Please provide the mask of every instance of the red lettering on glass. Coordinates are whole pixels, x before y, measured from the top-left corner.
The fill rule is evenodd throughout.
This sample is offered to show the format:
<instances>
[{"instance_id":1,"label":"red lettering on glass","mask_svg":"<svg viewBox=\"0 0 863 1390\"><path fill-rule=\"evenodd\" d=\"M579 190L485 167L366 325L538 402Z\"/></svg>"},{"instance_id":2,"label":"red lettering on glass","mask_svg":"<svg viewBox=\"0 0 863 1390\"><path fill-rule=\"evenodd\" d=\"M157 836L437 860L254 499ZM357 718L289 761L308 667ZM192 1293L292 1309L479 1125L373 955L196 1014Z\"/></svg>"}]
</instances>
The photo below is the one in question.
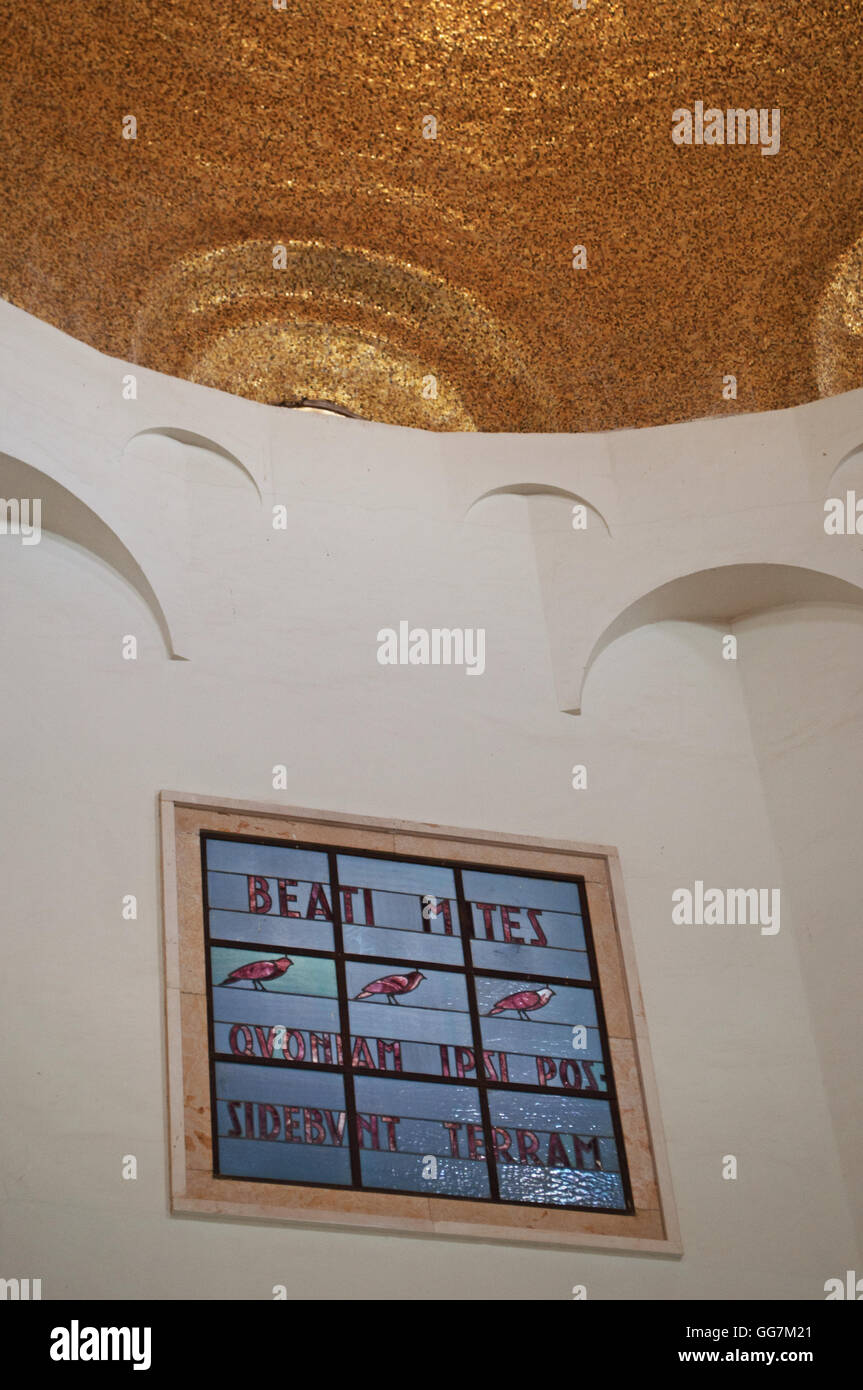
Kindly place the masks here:
<instances>
[{"instance_id":1,"label":"red lettering on glass","mask_svg":"<svg viewBox=\"0 0 863 1390\"><path fill-rule=\"evenodd\" d=\"M400 1117L381 1116L380 1118L387 1132L388 1149L392 1152L397 1152L397 1147L395 1133L395 1127L400 1121Z\"/></svg>"},{"instance_id":2,"label":"red lettering on glass","mask_svg":"<svg viewBox=\"0 0 863 1390\"><path fill-rule=\"evenodd\" d=\"M338 1112L338 1123L334 1122L333 1116L333 1112L326 1110L324 1114L330 1134L335 1144L340 1146L343 1141L346 1117L346 1112Z\"/></svg>"},{"instance_id":3,"label":"red lettering on glass","mask_svg":"<svg viewBox=\"0 0 863 1390\"><path fill-rule=\"evenodd\" d=\"M485 930L486 939L490 940L494 940L494 928L492 920L492 915L495 909L495 905L477 902L479 903L474 904L482 914Z\"/></svg>"},{"instance_id":4,"label":"red lettering on glass","mask_svg":"<svg viewBox=\"0 0 863 1390\"><path fill-rule=\"evenodd\" d=\"M400 1121L400 1117L372 1115L368 1117L358 1114L356 1118L358 1146L364 1148L364 1134L368 1133L371 1140L371 1146L373 1150L380 1150L378 1123L379 1119L386 1131L386 1148L391 1152L397 1152L395 1133L395 1127Z\"/></svg>"},{"instance_id":5,"label":"red lettering on glass","mask_svg":"<svg viewBox=\"0 0 863 1390\"><path fill-rule=\"evenodd\" d=\"M243 1055L250 1056L254 1055L253 1036L250 1029L245 1025L235 1023L231 1028L229 1035L229 1045L232 1052L236 1055ZM238 1046L238 1040L242 1033L244 1046Z\"/></svg>"},{"instance_id":6,"label":"red lettering on glass","mask_svg":"<svg viewBox=\"0 0 863 1390\"><path fill-rule=\"evenodd\" d=\"M284 1128L284 1137L287 1142L295 1142L295 1130L298 1122L294 1117L299 1114L299 1107L283 1106Z\"/></svg>"},{"instance_id":7,"label":"red lettering on glass","mask_svg":"<svg viewBox=\"0 0 863 1390\"><path fill-rule=\"evenodd\" d=\"M365 1037L357 1037L354 1042L351 1060L351 1065L355 1067L365 1067L374 1068L374 1062Z\"/></svg>"},{"instance_id":8,"label":"red lettering on glass","mask_svg":"<svg viewBox=\"0 0 863 1390\"><path fill-rule=\"evenodd\" d=\"M537 1056L536 1061L538 1084L545 1086L551 1083L559 1073L560 1082L565 1090L580 1090L584 1089L597 1091L602 1089L602 1075L598 1078L594 1075L593 1068L601 1064L584 1060L580 1064L573 1059L561 1059L556 1063L554 1059L546 1056ZM584 1070L583 1080L580 1068Z\"/></svg>"},{"instance_id":9,"label":"red lettering on glass","mask_svg":"<svg viewBox=\"0 0 863 1390\"><path fill-rule=\"evenodd\" d=\"M301 913L297 910L289 909L287 903L297 901L297 896L292 894L288 894L286 890L287 886L297 886L297 881L282 879L277 879L279 901L279 907L280 915L291 918L301 918Z\"/></svg>"},{"instance_id":10,"label":"red lettering on glass","mask_svg":"<svg viewBox=\"0 0 863 1390\"><path fill-rule=\"evenodd\" d=\"M255 1034L257 1038L260 1054L267 1058L272 1058L274 1047L276 1037L279 1031L276 1027L271 1027L266 1034L264 1030L260 1025L255 1025Z\"/></svg>"},{"instance_id":11,"label":"red lettering on glass","mask_svg":"<svg viewBox=\"0 0 863 1390\"><path fill-rule=\"evenodd\" d=\"M306 916L308 920L313 920L320 914L325 920L332 921L332 914L323 884L315 882L312 886Z\"/></svg>"},{"instance_id":12,"label":"red lettering on glass","mask_svg":"<svg viewBox=\"0 0 863 1390\"><path fill-rule=\"evenodd\" d=\"M508 943L514 942L517 944L527 944L523 938L513 935L513 928L520 929L522 925L516 917L511 917L510 914L515 914L521 909L510 906L500 906L503 934L504 940Z\"/></svg>"},{"instance_id":13,"label":"red lettering on glass","mask_svg":"<svg viewBox=\"0 0 863 1390\"><path fill-rule=\"evenodd\" d=\"M484 1137L481 1127L475 1124L466 1124L466 1130L468 1150L468 1157L475 1160L484 1158Z\"/></svg>"},{"instance_id":14,"label":"red lettering on glass","mask_svg":"<svg viewBox=\"0 0 863 1390\"><path fill-rule=\"evenodd\" d=\"M259 1138L266 1140L275 1140L279 1138L281 1128L277 1108L271 1104L259 1103L258 1108L258 1128ZM272 1120L273 1128L269 1130L267 1121Z\"/></svg>"},{"instance_id":15,"label":"red lettering on glass","mask_svg":"<svg viewBox=\"0 0 863 1390\"><path fill-rule=\"evenodd\" d=\"M536 934L536 940L533 944L545 947L548 944L547 939L539 923L538 918L541 914L541 910L527 909L527 916Z\"/></svg>"},{"instance_id":16,"label":"red lettering on glass","mask_svg":"<svg viewBox=\"0 0 863 1390\"><path fill-rule=\"evenodd\" d=\"M268 881L264 877L248 875L248 889L249 911L257 914L269 912L272 905L272 899L268 889Z\"/></svg>"},{"instance_id":17,"label":"red lettering on glass","mask_svg":"<svg viewBox=\"0 0 863 1390\"><path fill-rule=\"evenodd\" d=\"M559 1166L568 1168L572 1167L562 1141L560 1135L556 1133L551 1133L549 1137L548 1156L547 1162L549 1167Z\"/></svg>"},{"instance_id":18,"label":"red lettering on glass","mask_svg":"<svg viewBox=\"0 0 863 1390\"><path fill-rule=\"evenodd\" d=\"M286 1029L283 1047L283 1055L288 1059L301 1062L305 1059L305 1041L302 1032L297 1029ZM293 1044L296 1044L296 1051L293 1050Z\"/></svg>"},{"instance_id":19,"label":"red lettering on glass","mask_svg":"<svg viewBox=\"0 0 863 1390\"><path fill-rule=\"evenodd\" d=\"M473 1050L467 1047L455 1046L454 1051L456 1074L458 1077L462 1078L475 1071L475 1056Z\"/></svg>"},{"instance_id":20,"label":"red lettering on glass","mask_svg":"<svg viewBox=\"0 0 863 1390\"><path fill-rule=\"evenodd\" d=\"M330 1034L322 1035L313 1032L309 1034L310 1052L310 1060L316 1064L321 1062L320 1050L323 1049L323 1064L332 1065L332 1043Z\"/></svg>"},{"instance_id":21,"label":"red lettering on glass","mask_svg":"<svg viewBox=\"0 0 863 1390\"><path fill-rule=\"evenodd\" d=\"M572 1059L565 1059L560 1062L560 1079L563 1087L570 1090L577 1089L581 1089L581 1077L578 1063ZM573 1076L570 1080L570 1072Z\"/></svg>"},{"instance_id":22,"label":"red lettering on glass","mask_svg":"<svg viewBox=\"0 0 863 1390\"><path fill-rule=\"evenodd\" d=\"M443 1127L448 1131L449 1135L451 1155L454 1157L460 1157L458 1132L461 1128L460 1122L450 1121L442 1121Z\"/></svg>"},{"instance_id":23,"label":"red lettering on glass","mask_svg":"<svg viewBox=\"0 0 863 1390\"><path fill-rule=\"evenodd\" d=\"M531 1130L516 1129L516 1139L519 1155L519 1162L527 1164L535 1164L539 1166L543 1166L538 1156L539 1140L536 1134Z\"/></svg>"},{"instance_id":24,"label":"red lettering on glass","mask_svg":"<svg viewBox=\"0 0 863 1390\"><path fill-rule=\"evenodd\" d=\"M600 1090L599 1084L593 1073L591 1062L583 1060L581 1064L587 1078L587 1089L592 1090Z\"/></svg>"},{"instance_id":25,"label":"red lettering on glass","mask_svg":"<svg viewBox=\"0 0 863 1390\"><path fill-rule=\"evenodd\" d=\"M304 1114L304 1125L305 1143L324 1144L326 1139L326 1132L323 1125L323 1117L320 1110L312 1109L305 1109Z\"/></svg>"},{"instance_id":26,"label":"red lettering on glass","mask_svg":"<svg viewBox=\"0 0 863 1390\"><path fill-rule=\"evenodd\" d=\"M542 1086L546 1085L555 1078L557 1071L556 1065L552 1058L545 1056L537 1056L536 1061L538 1084Z\"/></svg>"},{"instance_id":27,"label":"red lettering on glass","mask_svg":"<svg viewBox=\"0 0 863 1390\"><path fill-rule=\"evenodd\" d=\"M502 1052L497 1053L498 1064L500 1071L499 1078L495 1071L493 1059L495 1055L492 1051L483 1051L484 1069L486 1078L497 1081L508 1082L509 1078L508 1073L508 1058L506 1053Z\"/></svg>"},{"instance_id":28,"label":"red lettering on glass","mask_svg":"<svg viewBox=\"0 0 863 1390\"><path fill-rule=\"evenodd\" d=\"M379 1069L387 1070L387 1058L391 1053L393 1061L392 1071L398 1072L402 1071L401 1044L399 1040L387 1040L377 1039L378 1065Z\"/></svg>"},{"instance_id":29,"label":"red lettering on glass","mask_svg":"<svg viewBox=\"0 0 863 1390\"><path fill-rule=\"evenodd\" d=\"M507 943L547 946L548 942L539 920L542 910L509 905L500 905L502 939ZM497 905L477 902L472 904L482 915L486 940L495 940L493 914L497 909ZM513 933L524 926L516 915L523 910L526 914L535 934L535 938L529 941Z\"/></svg>"},{"instance_id":30,"label":"red lettering on glass","mask_svg":"<svg viewBox=\"0 0 863 1390\"><path fill-rule=\"evenodd\" d=\"M583 1141L578 1135L572 1135L575 1147L576 1167L583 1170L586 1166L583 1161L585 1154L591 1154L594 1159L593 1169L601 1171L602 1167L598 1136Z\"/></svg>"},{"instance_id":31,"label":"red lettering on glass","mask_svg":"<svg viewBox=\"0 0 863 1390\"><path fill-rule=\"evenodd\" d=\"M444 934L452 936L453 932L451 905L449 899L438 899L433 903L429 902L423 911L423 931L431 932L430 920L443 914ZM420 898L421 905L426 904L426 898Z\"/></svg>"},{"instance_id":32,"label":"red lettering on glass","mask_svg":"<svg viewBox=\"0 0 863 1390\"><path fill-rule=\"evenodd\" d=\"M379 1149L378 1136L378 1118L375 1114L367 1118L358 1114L356 1118L356 1129L359 1148L364 1148L364 1134L368 1133L372 1142L371 1146L373 1150Z\"/></svg>"},{"instance_id":33,"label":"red lettering on glass","mask_svg":"<svg viewBox=\"0 0 863 1390\"><path fill-rule=\"evenodd\" d=\"M494 1127L492 1133L494 1155L496 1160L511 1163L516 1161L509 1151L511 1146L511 1137L506 1129Z\"/></svg>"}]
</instances>

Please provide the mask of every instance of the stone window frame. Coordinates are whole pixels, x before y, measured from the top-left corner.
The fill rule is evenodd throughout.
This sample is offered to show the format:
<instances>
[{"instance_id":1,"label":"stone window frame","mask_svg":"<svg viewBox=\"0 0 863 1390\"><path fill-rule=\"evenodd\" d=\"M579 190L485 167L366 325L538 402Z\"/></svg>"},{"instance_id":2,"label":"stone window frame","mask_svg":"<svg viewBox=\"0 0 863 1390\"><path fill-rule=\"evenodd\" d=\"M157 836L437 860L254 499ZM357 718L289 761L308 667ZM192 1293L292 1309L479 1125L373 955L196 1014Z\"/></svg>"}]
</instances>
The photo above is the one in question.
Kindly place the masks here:
<instances>
[{"instance_id":1,"label":"stone window frame","mask_svg":"<svg viewBox=\"0 0 863 1390\"><path fill-rule=\"evenodd\" d=\"M680 1256L682 1249L618 852L610 847L503 834L164 791L160 794L162 851L171 1195L171 1212L437 1236ZM261 838L291 844L308 842L348 851L371 851L452 861L495 870L561 874L582 880L586 896L634 1207L632 1213L607 1213L429 1196L282 1184L213 1175L201 832Z\"/></svg>"}]
</instances>

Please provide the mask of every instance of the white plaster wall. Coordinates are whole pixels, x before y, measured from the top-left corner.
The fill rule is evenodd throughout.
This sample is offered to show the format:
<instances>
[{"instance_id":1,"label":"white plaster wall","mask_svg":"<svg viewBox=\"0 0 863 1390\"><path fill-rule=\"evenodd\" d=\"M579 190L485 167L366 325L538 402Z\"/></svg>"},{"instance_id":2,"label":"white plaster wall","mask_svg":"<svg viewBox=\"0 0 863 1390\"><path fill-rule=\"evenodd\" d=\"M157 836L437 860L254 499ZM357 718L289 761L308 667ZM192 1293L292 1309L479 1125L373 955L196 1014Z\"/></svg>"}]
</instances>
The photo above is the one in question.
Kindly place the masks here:
<instances>
[{"instance_id":1,"label":"white plaster wall","mask_svg":"<svg viewBox=\"0 0 863 1390\"><path fill-rule=\"evenodd\" d=\"M822 1069L824 1003L804 985L793 844L780 847L775 798L755 751L738 665L721 660L719 628L670 622L632 632L605 651L589 674L580 717L558 710L546 574L541 585L534 536L547 522L545 502L503 495L464 509L489 488L539 478L580 494L605 439L435 436L265 409L141 371L137 402L122 400L120 379L129 370L0 304L3 391L0 448L51 473L106 518L143 567L162 604L180 660L170 660L153 612L123 579L85 548L46 534L38 547L0 536L3 921L0 1275L43 1278L43 1297L268 1298L277 1282L299 1298L568 1298L573 1284L586 1282L590 1298L821 1298L825 1280L855 1266L848 1191ZM616 845L620 849L686 1254L682 1260L540 1250L170 1217L167 1200L165 1082L156 794L162 788ZM481 679L447 668L380 668L375 633L404 617L419 626L485 626L489 661ZM698 878L715 885L783 887L782 931L671 926L671 891ZM627 488L622 454L676 457L673 429L614 436L616 488ZM150 426L185 428L216 440L248 465L262 493L234 463L170 439L128 439ZM831 449L848 434L847 399L818 406ZM720 458L725 422L701 422L705 450ZM589 790L570 789L572 763L589 766ZM138 1155L139 1181L121 1181L121 1156ZM289 767L289 792L272 793L273 764ZM289 506L288 531L271 529L272 502ZM121 897L138 894L138 922L122 921ZM738 1155L740 1179L722 1181L721 1158ZM139 660L122 661L121 639L138 635ZM753 462L765 447L763 422L753 419ZM747 431L735 421L736 450L746 456ZM699 463L687 426L687 467ZM842 1123L859 1117L859 1092Z\"/></svg>"},{"instance_id":2,"label":"white plaster wall","mask_svg":"<svg viewBox=\"0 0 863 1390\"><path fill-rule=\"evenodd\" d=\"M860 872L863 825L863 616L846 608L820 606L763 615L740 625L741 672L771 824L796 918L796 936L827 1093L859 1239L863 1239L863 1133L857 1077L863 1052L863 1011L860 1006L863 977L863 931ZM859 537L836 537L836 546L860 548ZM816 1144L811 1153L818 1164Z\"/></svg>"}]
</instances>

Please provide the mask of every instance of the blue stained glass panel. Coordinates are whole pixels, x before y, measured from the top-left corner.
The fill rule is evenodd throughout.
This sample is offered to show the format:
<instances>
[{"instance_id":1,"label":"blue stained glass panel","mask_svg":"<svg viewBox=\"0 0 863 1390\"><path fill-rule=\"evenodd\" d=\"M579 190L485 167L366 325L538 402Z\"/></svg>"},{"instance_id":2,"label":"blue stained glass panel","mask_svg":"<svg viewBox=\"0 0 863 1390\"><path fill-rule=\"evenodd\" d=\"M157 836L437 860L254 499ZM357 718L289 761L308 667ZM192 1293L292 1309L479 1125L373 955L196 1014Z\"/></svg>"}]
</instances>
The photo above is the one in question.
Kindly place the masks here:
<instances>
[{"instance_id":1,"label":"blue stained glass panel","mask_svg":"<svg viewBox=\"0 0 863 1390\"><path fill-rule=\"evenodd\" d=\"M326 882L313 882L210 872L208 876L209 932L211 938L293 945L332 951L334 943L332 923L333 917L331 889Z\"/></svg>"},{"instance_id":2,"label":"blue stained glass panel","mask_svg":"<svg viewBox=\"0 0 863 1390\"><path fill-rule=\"evenodd\" d=\"M217 1062L215 1067L218 1161L218 1170L223 1175L263 1178L268 1180L348 1185L351 1179L348 1121L342 1077L335 1074Z\"/></svg>"},{"instance_id":3,"label":"blue stained glass panel","mask_svg":"<svg viewBox=\"0 0 863 1390\"><path fill-rule=\"evenodd\" d=\"M394 1070L425 1072L440 1076L446 1063L443 1053L461 1048L462 1061L469 1059L475 1070L475 1058L471 1046L473 1038L465 977L460 973L418 969L394 963L372 965L347 961L346 973L351 1033L370 1040L370 1051L373 1056L377 1040L395 1040ZM369 1066L368 1053L354 1051L354 1065Z\"/></svg>"},{"instance_id":4,"label":"blue stained glass panel","mask_svg":"<svg viewBox=\"0 0 863 1390\"><path fill-rule=\"evenodd\" d=\"M467 1000L464 974L454 972L436 971L430 968L422 971L395 961L368 963L348 961L345 966L349 998L363 1004L366 1010L386 1008L398 1008L431 1012L467 1011Z\"/></svg>"},{"instance_id":5,"label":"blue stained glass panel","mask_svg":"<svg viewBox=\"0 0 863 1390\"><path fill-rule=\"evenodd\" d=\"M421 897L425 895L455 898L455 881L452 869L441 865L428 865L405 860L381 859L359 855L340 853L336 856L340 884L404 893L414 897Z\"/></svg>"},{"instance_id":6,"label":"blue stained glass panel","mask_svg":"<svg viewBox=\"0 0 863 1390\"><path fill-rule=\"evenodd\" d=\"M462 965L463 951L456 900L430 894L423 896L365 888L350 891L361 896L351 904L350 918L343 916L344 951L354 954L391 955L403 960L411 958L445 964ZM342 888L341 892L347 906L349 890Z\"/></svg>"},{"instance_id":7,"label":"blue stained glass panel","mask_svg":"<svg viewBox=\"0 0 863 1390\"><path fill-rule=\"evenodd\" d=\"M271 951L255 950L239 947L213 946L210 951L213 989L228 989L246 994L261 993L282 993L321 997L336 997L336 977L334 960L326 957L306 956L296 953L289 956Z\"/></svg>"},{"instance_id":8,"label":"blue stained glass panel","mask_svg":"<svg viewBox=\"0 0 863 1390\"><path fill-rule=\"evenodd\" d=\"M292 848L207 839L208 930L211 938L333 951L333 895L329 880L328 858L325 853Z\"/></svg>"},{"instance_id":9,"label":"blue stained glass panel","mask_svg":"<svg viewBox=\"0 0 863 1390\"><path fill-rule=\"evenodd\" d=\"M504 875L466 870L463 875L474 937L472 949L474 965L478 968L502 970L559 978L590 979L590 970L578 891L574 884L516 875Z\"/></svg>"},{"instance_id":10,"label":"blue stained glass panel","mask_svg":"<svg viewBox=\"0 0 863 1390\"><path fill-rule=\"evenodd\" d=\"M362 1078L356 1078L355 1091L358 1115L388 1117L385 1131L380 1117L376 1133L360 1134L360 1155L364 1186L390 1188L430 1195L485 1197L489 1195L488 1166L485 1158L481 1108L475 1088Z\"/></svg>"},{"instance_id":11,"label":"blue stained glass panel","mask_svg":"<svg viewBox=\"0 0 863 1390\"><path fill-rule=\"evenodd\" d=\"M460 966L463 962L463 945L460 937L446 935L435 927L434 931L426 933L422 928L390 930L381 926L369 927L354 925L343 928L344 950L353 955L385 956L420 963L434 963Z\"/></svg>"},{"instance_id":12,"label":"blue stained glass panel","mask_svg":"<svg viewBox=\"0 0 863 1390\"><path fill-rule=\"evenodd\" d=\"M522 904L543 910L561 912L581 917L581 902L578 887L574 882L524 875L464 869L462 876L465 896L469 902L483 901L495 904Z\"/></svg>"},{"instance_id":13,"label":"blue stained glass panel","mask_svg":"<svg viewBox=\"0 0 863 1390\"><path fill-rule=\"evenodd\" d=\"M624 1211L626 1202L609 1103L605 1101L517 1092L490 1091L488 1099L494 1140L497 1175L501 1199L564 1206L585 1206Z\"/></svg>"},{"instance_id":14,"label":"blue stained glass panel","mask_svg":"<svg viewBox=\"0 0 863 1390\"><path fill-rule=\"evenodd\" d=\"M502 979L477 976L475 982L483 1047L492 1050L505 1060L501 1078L510 1082L575 1091L605 1092L607 1088L600 1032L593 990L556 984L547 986L512 978Z\"/></svg>"},{"instance_id":15,"label":"blue stained glass panel","mask_svg":"<svg viewBox=\"0 0 863 1390\"><path fill-rule=\"evenodd\" d=\"M456 965L463 964L463 952L453 871L441 867L339 854L338 866L343 904L343 938L345 951L353 954L388 955L401 960L410 959Z\"/></svg>"},{"instance_id":16,"label":"blue stained glass panel","mask_svg":"<svg viewBox=\"0 0 863 1390\"><path fill-rule=\"evenodd\" d=\"M512 904L499 905L488 902L470 902L474 935L477 940L492 940L514 947L532 947L538 951L582 951L586 949L582 917L573 914L532 907L529 898L526 905Z\"/></svg>"},{"instance_id":17,"label":"blue stained glass panel","mask_svg":"<svg viewBox=\"0 0 863 1390\"><path fill-rule=\"evenodd\" d=\"M294 953L288 958L268 952L229 947L211 947L212 1011L216 1051L223 1054L318 1064L337 1064L341 1059L340 1021L335 962L329 958L304 956Z\"/></svg>"},{"instance_id":18,"label":"blue stained glass panel","mask_svg":"<svg viewBox=\"0 0 863 1390\"><path fill-rule=\"evenodd\" d=\"M328 882L329 874L328 857L325 852L287 846L211 838L206 839L206 862L209 870L219 870L245 877L249 875L258 875L311 881Z\"/></svg>"},{"instance_id":19,"label":"blue stained glass panel","mask_svg":"<svg viewBox=\"0 0 863 1390\"><path fill-rule=\"evenodd\" d=\"M332 951L334 944L332 925L325 922L296 921L275 915L256 915L232 911L211 910L209 914L209 934L211 939L230 941L256 946L263 942L287 949L308 949Z\"/></svg>"},{"instance_id":20,"label":"blue stained glass panel","mask_svg":"<svg viewBox=\"0 0 863 1390\"><path fill-rule=\"evenodd\" d=\"M210 907L236 913L250 913L255 917L322 922L331 922L333 917L332 905L333 895L329 884L324 880L319 881L232 874L210 871L208 875L208 897Z\"/></svg>"},{"instance_id":21,"label":"blue stained glass panel","mask_svg":"<svg viewBox=\"0 0 863 1390\"><path fill-rule=\"evenodd\" d=\"M585 951L569 950L565 951L477 939L472 946L473 963L476 969L496 970L544 977L551 980L563 978L587 981L591 979L589 959Z\"/></svg>"}]
</instances>

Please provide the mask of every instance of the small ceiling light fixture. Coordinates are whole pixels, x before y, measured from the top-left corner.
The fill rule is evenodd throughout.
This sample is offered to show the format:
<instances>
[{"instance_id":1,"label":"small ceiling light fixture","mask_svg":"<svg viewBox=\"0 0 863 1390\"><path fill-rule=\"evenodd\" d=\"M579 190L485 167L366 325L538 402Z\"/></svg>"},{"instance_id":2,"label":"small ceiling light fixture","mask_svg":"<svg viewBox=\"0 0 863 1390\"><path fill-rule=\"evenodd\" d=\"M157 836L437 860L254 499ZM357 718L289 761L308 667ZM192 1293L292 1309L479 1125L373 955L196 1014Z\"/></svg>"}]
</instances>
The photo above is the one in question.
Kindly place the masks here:
<instances>
[{"instance_id":1,"label":"small ceiling light fixture","mask_svg":"<svg viewBox=\"0 0 863 1390\"><path fill-rule=\"evenodd\" d=\"M358 420L363 418L347 408L332 401L302 397L297 400L284 400L276 403L281 407L321 414L334 415Z\"/></svg>"}]
</instances>

